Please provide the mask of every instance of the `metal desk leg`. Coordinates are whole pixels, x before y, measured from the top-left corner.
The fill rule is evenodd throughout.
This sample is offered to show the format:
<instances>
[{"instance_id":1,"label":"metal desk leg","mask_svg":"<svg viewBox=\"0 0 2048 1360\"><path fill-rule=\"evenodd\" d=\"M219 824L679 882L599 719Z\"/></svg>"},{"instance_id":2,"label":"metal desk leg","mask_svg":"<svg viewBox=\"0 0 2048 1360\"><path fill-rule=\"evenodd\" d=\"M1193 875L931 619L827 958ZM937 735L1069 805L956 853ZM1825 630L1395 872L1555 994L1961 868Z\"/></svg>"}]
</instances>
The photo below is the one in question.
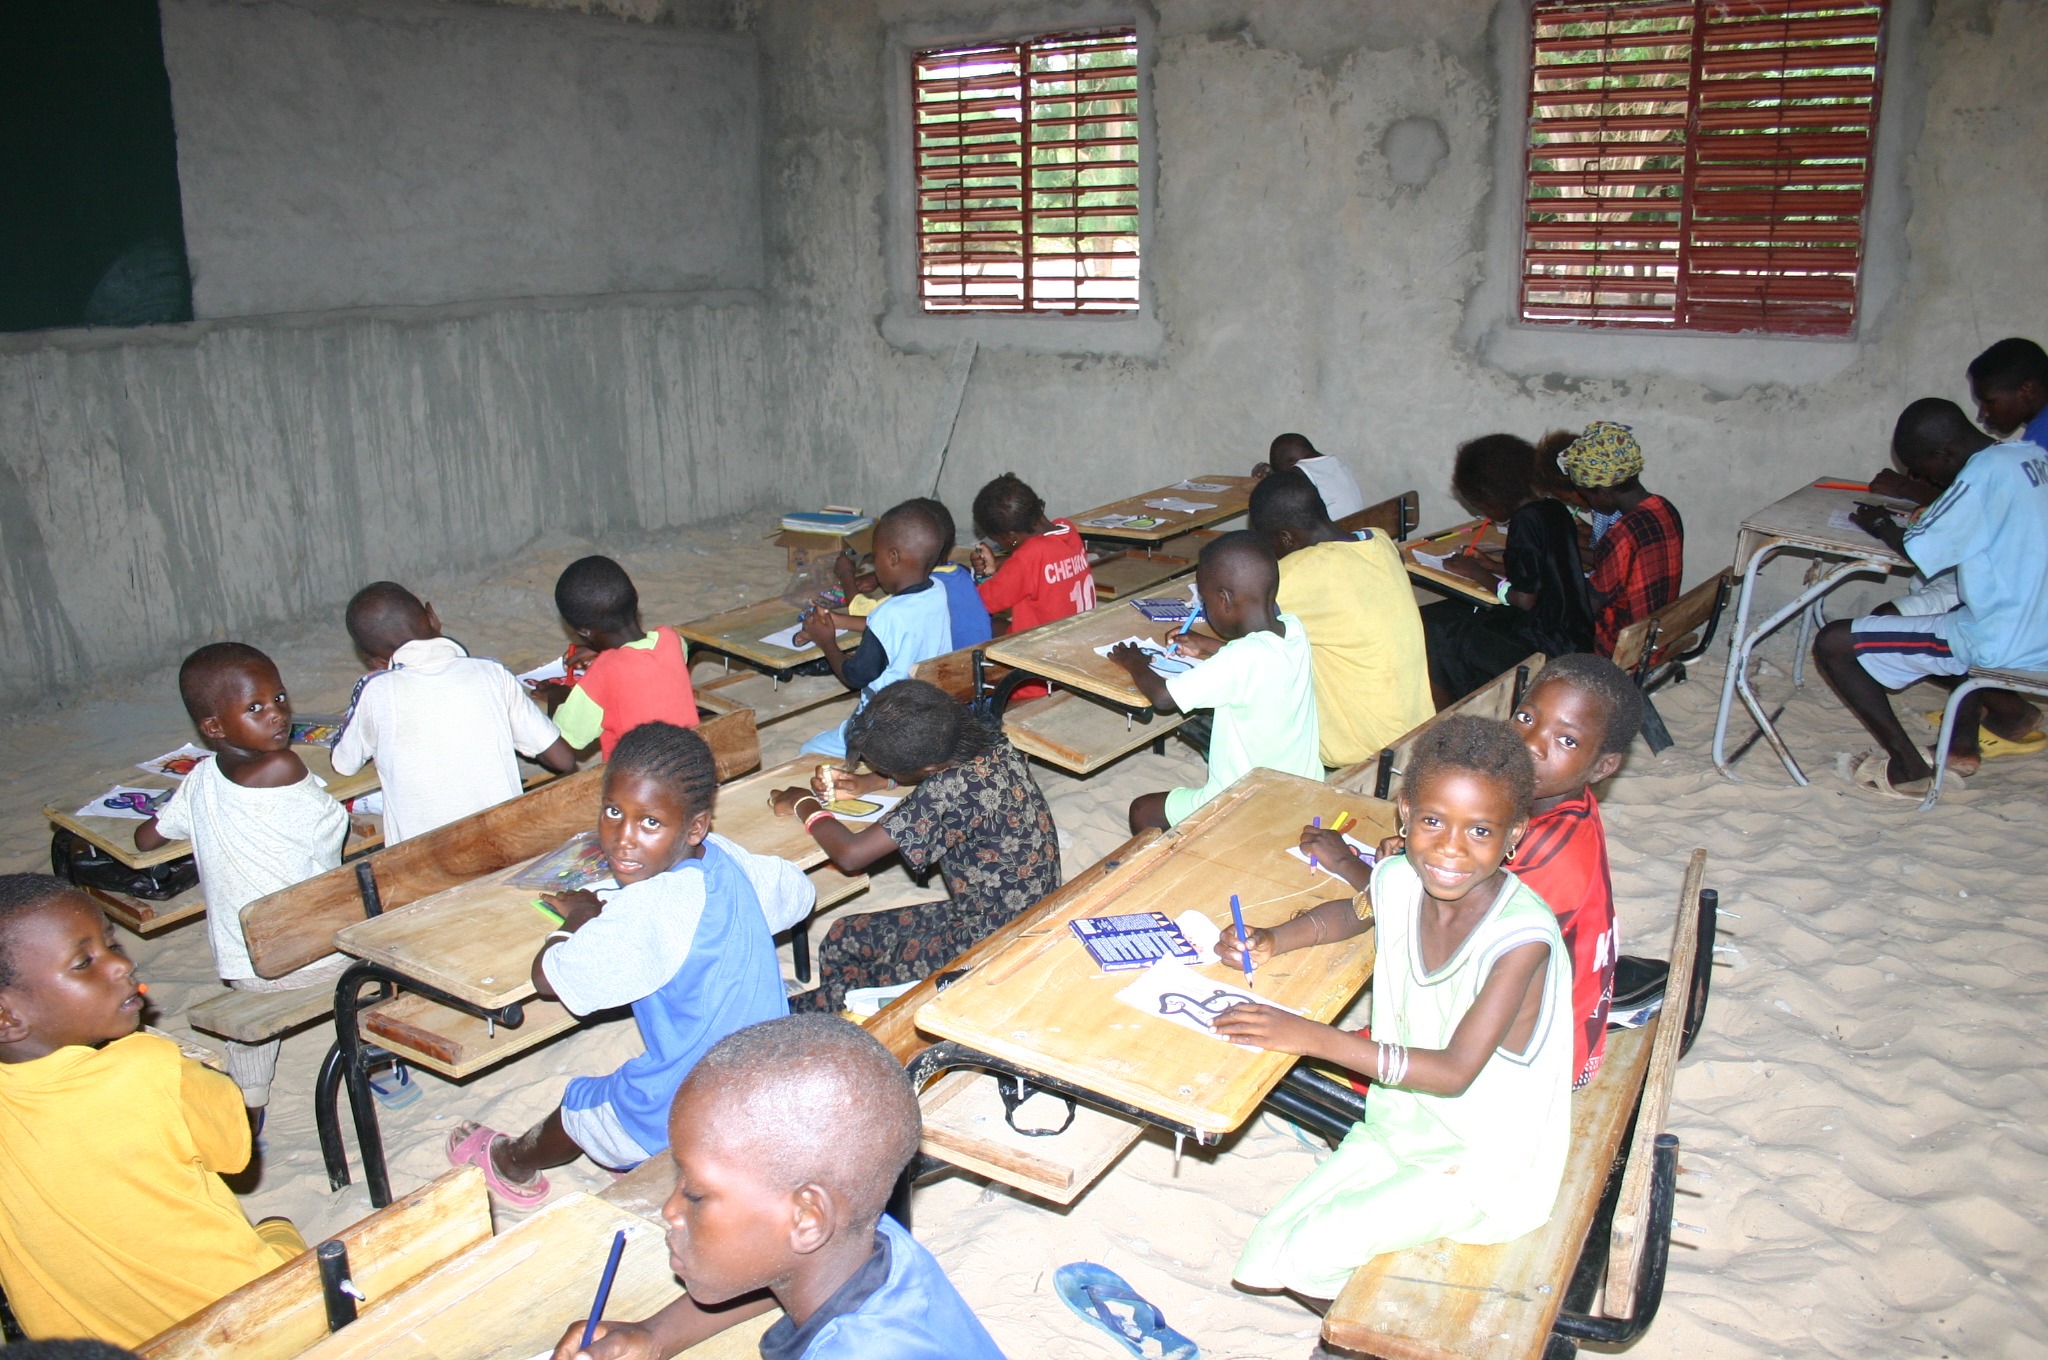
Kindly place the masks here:
<instances>
[{"instance_id":1,"label":"metal desk leg","mask_svg":"<svg viewBox=\"0 0 2048 1360\"><path fill-rule=\"evenodd\" d=\"M1739 669L1746 664L1750 648L1748 622L1756 581L1768 550L1760 549L1752 555L1744 571L1737 595L1735 620L1730 636L1730 651L1716 721L1711 755L1718 770L1726 777L1734 778L1725 752L1728 722L1736 693L1736 679Z\"/></svg>"}]
</instances>

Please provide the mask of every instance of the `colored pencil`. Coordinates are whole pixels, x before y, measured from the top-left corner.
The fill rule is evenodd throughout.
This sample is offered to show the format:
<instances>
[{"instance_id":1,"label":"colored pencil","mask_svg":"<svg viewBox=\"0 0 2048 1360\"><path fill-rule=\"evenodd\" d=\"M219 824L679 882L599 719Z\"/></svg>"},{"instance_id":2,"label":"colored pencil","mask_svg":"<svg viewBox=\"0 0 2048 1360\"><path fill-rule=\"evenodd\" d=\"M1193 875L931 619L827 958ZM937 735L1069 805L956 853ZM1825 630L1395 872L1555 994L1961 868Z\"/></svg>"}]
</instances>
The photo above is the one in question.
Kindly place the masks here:
<instances>
[{"instance_id":1,"label":"colored pencil","mask_svg":"<svg viewBox=\"0 0 2048 1360\"><path fill-rule=\"evenodd\" d=\"M1312 852L1308 857L1309 866L1313 872L1319 869L1317 858ZM1322 820L1319 815L1312 818L1312 823L1315 828L1320 829L1322 825Z\"/></svg>"},{"instance_id":2,"label":"colored pencil","mask_svg":"<svg viewBox=\"0 0 2048 1360\"><path fill-rule=\"evenodd\" d=\"M1248 937L1238 895L1234 894L1231 897L1231 908L1237 939L1240 946L1241 964L1245 976L1248 990L1254 988L1253 971L1253 964L1250 957Z\"/></svg>"},{"instance_id":3,"label":"colored pencil","mask_svg":"<svg viewBox=\"0 0 2048 1360\"><path fill-rule=\"evenodd\" d=\"M615 1233L607 1262L600 1282L592 1309L585 1326L579 1349L587 1350L595 1341L595 1333L608 1299L626 1242L626 1232L622 1229Z\"/></svg>"},{"instance_id":4,"label":"colored pencil","mask_svg":"<svg viewBox=\"0 0 2048 1360\"><path fill-rule=\"evenodd\" d=\"M1843 490L1861 492L1869 492L1872 488L1866 483L1862 484L1843 481L1823 480L1812 484L1818 489Z\"/></svg>"}]
</instances>

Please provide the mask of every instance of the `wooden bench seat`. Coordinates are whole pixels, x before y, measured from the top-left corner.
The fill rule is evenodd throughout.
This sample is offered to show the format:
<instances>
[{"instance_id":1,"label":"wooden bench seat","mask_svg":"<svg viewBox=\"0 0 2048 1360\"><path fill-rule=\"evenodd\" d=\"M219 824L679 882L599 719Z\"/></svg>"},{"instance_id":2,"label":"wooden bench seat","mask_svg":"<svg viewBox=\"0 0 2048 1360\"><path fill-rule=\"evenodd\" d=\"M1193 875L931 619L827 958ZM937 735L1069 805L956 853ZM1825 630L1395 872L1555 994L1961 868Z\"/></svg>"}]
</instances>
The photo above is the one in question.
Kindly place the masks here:
<instances>
[{"instance_id":1,"label":"wooden bench seat","mask_svg":"<svg viewBox=\"0 0 2048 1360\"><path fill-rule=\"evenodd\" d=\"M1686 663L1704 654L1711 644L1733 588L1734 573L1731 566L1687 591L1672 603L1627 626L1618 635L1610 658L1633 678L1645 696L1644 738L1653 753L1660 753L1673 742L1649 695L1656 689L1686 679Z\"/></svg>"},{"instance_id":2,"label":"wooden bench seat","mask_svg":"<svg viewBox=\"0 0 2048 1360\"><path fill-rule=\"evenodd\" d=\"M1019 751L1079 775L1087 775L1140 748L1158 742L1183 725L1185 715L1153 713L1149 722L1080 694L1064 691L1010 705L1004 716L1004 732Z\"/></svg>"},{"instance_id":3,"label":"wooden bench seat","mask_svg":"<svg viewBox=\"0 0 2048 1360\"><path fill-rule=\"evenodd\" d=\"M515 1028L494 1024L470 1012L441 1004L420 996L401 992L398 996L366 1006L358 1018L361 1031L367 1039L405 1061L459 1082L578 1027L583 1022L559 1002L531 999L523 1004L523 1022Z\"/></svg>"},{"instance_id":4,"label":"wooden bench seat","mask_svg":"<svg viewBox=\"0 0 2048 1360\"><path fill-rule=\"evenodd\" d=\"M332 1014L334 987L330 984L277 992L227 991L190 1006L185 1014L186 1023L194 1029L242 1044L259 1044Z\"/></svg>"},{"instance_id":5,"label":"wooden bench seat","mask_svg":"<svg viewBox=\"0 0 2048 1360\"><path fill-rule=\"evenodd\" d=\"M797 675L780 681L770 674L746 668L695 683L695 695L699 708L720 716L743 710L751 710L757 729L851 695L834 676Z\"/></svg>"},{"instance_id":6,"label":"wooden bench seat","mask_svg":"<svg viewBox=\"0 0 2048 1360\"><path fill-rule=\"evenodd\" d=\"M924 1127L920 1148L926 1155L1056 1204L1070 1205L1137 1140L1143 1130L1138 1123L1078 1102L1072 1124L1059 1134L1027 1138L1009 1126L994 1075L958 1068L943 1074L919 1095ZM1064 1118L1064 1107L1055 1097L1043 1096L1024 1117Z\"/></svg>"},{"instance_id":7,"label":"wooden bench seat","mask_svg":"<svg viewBox=\"0 0 2048 1360\"><path fill-rule=\"evenodd\" d=\"M179 923L204 915L206 906L203 888L196 886L165 900L152 900L86 885L81 890L98 904L111 920L135 934L146 938Z\"/></svg>"}]
</instances>

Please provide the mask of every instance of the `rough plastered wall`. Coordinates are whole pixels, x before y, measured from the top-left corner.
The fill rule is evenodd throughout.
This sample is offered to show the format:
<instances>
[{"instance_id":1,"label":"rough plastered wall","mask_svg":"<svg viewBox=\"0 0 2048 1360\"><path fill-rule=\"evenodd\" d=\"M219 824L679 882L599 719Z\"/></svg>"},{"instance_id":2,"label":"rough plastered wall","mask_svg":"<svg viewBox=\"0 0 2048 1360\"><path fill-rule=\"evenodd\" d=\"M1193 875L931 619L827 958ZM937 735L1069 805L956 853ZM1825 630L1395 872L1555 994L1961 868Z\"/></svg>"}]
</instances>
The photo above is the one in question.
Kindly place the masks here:
<instances>
[{"instance_id":1,"label":"rough plastered wall","mask_svg":"<svg viewBox=\"0 0 2048 1360\"><path fill-rule=\"evenodd\" d=\"M761 457L768 401L759 292L757 59L752 38L474 5L364 4L351 0L166 0L167 44L188 213L228 227L194 266L238 273L213 310L278 312L302 302L281 280L357 308L205 320L186 326L0 337L0 633L0 699L59 698L77 682L164 663L194 644L281 619L330 616L361 583L501 559L541 532L643 531L725 515L777 498L778 469ZM602 185L598 200L637 219L613 233L587 212L593 163L620 180L661 164L698 176L712 245L672 250L658 229L679 191ZM509 187L566 205L543 236L523 236L503 198ZM492 64L438 90L419 64L423 49L459 54L471 46ZM530 146L491 142L489 128L527 129L537 88L557 122ZM358 239L347 252L292 241L292 231L344 221ZM324 172L317 184L277 168L296 138ZM438 194L406 195L403 186L422 175L443 178ZM482 293L482 300L438 306L387 305ZM719 116L683 115L715 95Z\"/></svg>"},{"instance_id":2,"label":"rough plastered wall","mask_svg":"<svg viewBox=\"0 0 2048 1360\"><path fill-rule=\"evenodd\" d=\"M1499 428L1534 435L1601 417L1633 423L1649 451L1649 484L1674 496L1689 524L1689 578L1728 562L1738 519L1818 473L1870 471L1883 459L1895 411L1921 394L1968 400L1961 369L1991 339L2048 330L2048 217L2037 175L2048 122L2038 71L2048 47L2048 8L2032 3L1899 3L1884 111L1887 144L1863 333L1854 343L1788 345L1735 338L1527 337L1506 323L1498 286L1515 265L1496 225L1521 188L1501 167L1499 135L1520 136L1519 1L1379 0L1177 0L1123 11L1151 27L1149 81L1158 181L1145 257L1163 338L1154 353L1117 357L981 348L954 434L942 494L960 513L983 478L1012 467L1039 486L1056 510L1073 510L1192 472L1247 468L1274 433L1294 428L1352 461L1369 493L1421 490L1426 523L1459 514L1447 491L1449 458L1457 441ZM1073 27L1107 11L1081 1L1033 6L911 0L787 0L758 10L765 73L767 266L777 345L777 423L787 455L819 469L822 492L878 505L909 491L942 394L947 356L942 344L920 353L888 343L892 128L885 93L904 38Z\"/></svg>"}]
</instances>

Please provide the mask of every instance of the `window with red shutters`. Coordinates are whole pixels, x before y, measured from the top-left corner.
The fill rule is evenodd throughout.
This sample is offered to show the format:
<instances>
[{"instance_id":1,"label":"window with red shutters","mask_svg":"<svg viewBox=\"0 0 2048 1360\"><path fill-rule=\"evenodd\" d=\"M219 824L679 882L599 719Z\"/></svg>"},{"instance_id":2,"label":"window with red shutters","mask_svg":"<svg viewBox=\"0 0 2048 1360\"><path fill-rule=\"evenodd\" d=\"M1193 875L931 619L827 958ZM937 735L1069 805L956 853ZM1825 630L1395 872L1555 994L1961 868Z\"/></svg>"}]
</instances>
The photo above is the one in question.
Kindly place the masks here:
<instances>
[{"instance_id":1,"label":"window with red shutters","mask_svg":"<svg viewBox=\"0 0 2048 1360\"><path fill-rule=\"evenodd\" d=\"M1128 313L1139 308L1139 134L1137 38L1132 27L918 51L913 56L912 87L919 294L925 312Z\"/></svg>"},{"instance_id":2,"label":"window with red shutters","mask_svg":"<svg viewBox=\"0 0 2048 1360\"><path fill-rule=\"evenodd\" d=\"M1521 315L1529 323L1817 336L1854 332L1879 95L1886 0L1844 3L1822 0L1536 0L1533 29Z\"/></svg>"}]
</instances>

